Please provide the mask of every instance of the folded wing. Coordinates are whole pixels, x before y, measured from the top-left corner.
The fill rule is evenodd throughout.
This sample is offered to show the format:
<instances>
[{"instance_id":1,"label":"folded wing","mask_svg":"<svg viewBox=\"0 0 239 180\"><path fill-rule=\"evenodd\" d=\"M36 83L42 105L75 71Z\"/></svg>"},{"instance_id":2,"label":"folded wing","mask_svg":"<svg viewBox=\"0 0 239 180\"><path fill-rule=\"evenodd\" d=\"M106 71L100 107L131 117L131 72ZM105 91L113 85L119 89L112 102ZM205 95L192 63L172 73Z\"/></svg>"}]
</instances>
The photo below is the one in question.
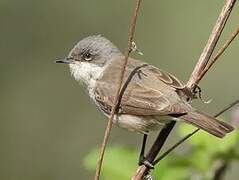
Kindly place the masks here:
<instances>
[{"instance_id":1,"label":"folded wing","mask_svg":"<svg viewBox=\"0 0 239 180\"><path fill-rule=\"evenodd\" d=\"M160 115L179 114L183 114L190 110L191 106L180 98L177 92L178 90L183 89L184 85L176 78L170 74L166 72L160 70L152 66L148 65L148 66L143 67L136 72L127 86L122 97L120 108L121 113L137 115ZM110 112L110 110L113 104L114 98L116 91L117 74L120 70L119 65L112 64L109 68L111 71L105 73L101 80L98 81L97 87L95 91L96 96L96 100L104 111ZM124 82L126 81L130 74L134 69L142 64L141 62L134 60L130 59L129 63L126 69L125 77L124 78ZM115 80L113 82L112 84L112 78Z\"/></svg>"}]
</instances>

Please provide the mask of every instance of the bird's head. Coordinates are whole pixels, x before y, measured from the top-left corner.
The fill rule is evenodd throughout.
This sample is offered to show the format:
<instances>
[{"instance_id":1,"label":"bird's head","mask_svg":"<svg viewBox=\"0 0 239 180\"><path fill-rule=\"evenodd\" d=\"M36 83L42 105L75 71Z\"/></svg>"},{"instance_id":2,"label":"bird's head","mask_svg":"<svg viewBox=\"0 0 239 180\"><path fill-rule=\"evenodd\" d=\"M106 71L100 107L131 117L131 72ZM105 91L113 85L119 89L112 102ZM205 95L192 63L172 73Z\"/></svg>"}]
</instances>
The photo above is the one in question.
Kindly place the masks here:
<instances>
[{"instance_id":1,"label":"bird's head","mask_svg":"<svg viewBox=\"0 0 239 180\"><path fill-rule=\"evenodd\" d=\"M118 56L122 55L119 49L110 41L104 37L100 35L93 35L95 36L90 36L85 38L81 40L75 45L66 58L57 60L56 62L59 63L64 63L69 64L70 68L72 74L76 80L81 80L87 84L92 80L96 80L102 73L104 69L110 61Z\"/></svg>"}]
</instances>

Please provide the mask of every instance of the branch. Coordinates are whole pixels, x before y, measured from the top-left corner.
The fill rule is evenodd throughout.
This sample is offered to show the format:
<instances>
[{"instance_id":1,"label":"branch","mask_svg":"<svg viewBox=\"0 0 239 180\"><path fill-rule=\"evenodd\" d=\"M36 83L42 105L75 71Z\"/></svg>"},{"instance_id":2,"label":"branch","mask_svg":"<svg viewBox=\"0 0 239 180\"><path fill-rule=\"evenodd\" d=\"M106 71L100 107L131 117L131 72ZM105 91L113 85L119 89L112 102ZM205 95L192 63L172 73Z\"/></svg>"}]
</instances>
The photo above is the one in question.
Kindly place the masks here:
<instances>
[{"instance_id":1,"label":"branch","mask_svg":"<svg viewBox=\"0 0 239 180\"><path fill-rule=\"evenodd\" d=\"M227 0L224 5L210 36L206 45L189 79L186 87L191 91L192 91L209 69L219 56L223 53L230 43L227 44L220 54L220 50L218 56L218 57L214 58L214 62L212 60L212 63L207 66L211 56L214 50L223 30L233 8L235 4L236 0ZM140 180L146 175L149 170L149 169L146 165L143 165L139 166L135 174L132 178L132 180ZM169 128L168 131L163 134L160 133L149 153L149 154L153 153L151 151L156 149L153 148L155 144L165 142L168 136L172 129ZM175 148L180 144L200 130L196 130L196 131L188 135L188 137L177 145L176 146ZM160 147L152 154L158 154L161 149L161 147ZM165 139L161 140L160 139L159 137L165 137ZM155 159L155 158L156 157L152 158L150 163ZM237 36L235 34L235 36L233 39ZM172 151L170 149L170 151L168 153ZM166 153L165 156L167 155Z\"/></svg>"},{"instance_id":2,"label":"branch","mask_svg":"<svg viewBox=\"0 0 239 180\"><path fill-rule=\"evenodd\" d=\"M157 163L163 159L171 152L177 147L191 137L199 131L201 129L196 129L191 133L187 135L170 148L162 154L159 158L154 161L155 157L156 159L157 153L156 156L154 154L150 154L152 150L153 149L155 150L155 148L150 148L152 149L148 152L150 153L146 156L150 156L150 162L153 162L152 165L156 165ZM135 174L131 180L140 180L147 174L150 169L146 166L144 165L140 165L142 166L139 166ZM239 103L239 100L237 100L235 101L224 108L220 111L214 115L215 118L219 116L227 111ZM157 141L161 141L162 140L158 139L160 135L159 135L155 142L154 143L154 147L156 143L157 145ZM155 151L153 152L156 153Z\"/></svg>"},{"instance_id":3,"label":"branch","mask_svg":"<svg viewBox=\"0 0 239 180\"><path fill-rule=\"evenodd\" d=\"M222 10L213 29L211 34L205 47L191 75L187 84L187 88L191 90L192 89L196 86L199 81L200 75L207 65L212 54L223 30L228 19L233 8L235 4L236 0L226 0L226 2L222 9Z\"/></svg>"},{"instance_id":4,"label":"branch","mask_svg":"<svg viewBox=\"0 0 239 180\"><path fill-rule=\"evenodd\" d=\"M123 63L119 78L119 82L116 94L114 101L114 105L112 108L111 113L109 117L103 140L101 147L100 153L100 157L97 164L95 176L94 180L99 180L104 155L106 146L108 141L111 130L112 129L113 121L114 114L117 113L119 104L120 103L118 99L119 99L120 91L123 81L125 70L128 60L128 58L131 52L131 48L135 30L137 18L138 16L140 5L142 1L143 0L137 0L136 4L132 18L129 31L128 38L128 45L127 49L125 53L124 63Z\"/></svg>"}]
</instances>

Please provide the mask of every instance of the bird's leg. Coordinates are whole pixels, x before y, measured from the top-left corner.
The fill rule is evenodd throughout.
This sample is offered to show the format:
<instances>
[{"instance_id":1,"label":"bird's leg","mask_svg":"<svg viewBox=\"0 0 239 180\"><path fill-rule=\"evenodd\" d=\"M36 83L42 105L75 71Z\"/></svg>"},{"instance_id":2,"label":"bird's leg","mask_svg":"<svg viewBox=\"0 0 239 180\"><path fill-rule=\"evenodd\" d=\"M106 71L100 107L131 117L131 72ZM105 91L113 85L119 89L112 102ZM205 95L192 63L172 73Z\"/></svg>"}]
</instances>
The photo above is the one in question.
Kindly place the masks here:
<instances>
[{"instance_id":1,"label":"bird's leg","mask_svg":"<svg viewBox=\"0 0 239 180\"><path fill-rule=\"evenodd\" d=\"M143 140L140 153L139 158L138 165L142 165L145 158L145 148L148 135L146 134L143 135Z\"/></svg>"},{"instance_id":2,"label":"bird's leg","mask_svg":"<svg viewBox=\"0 0 239 180\"><path fill-rule=\"evenodd\" d=\"M202 92L201 88L197 85L195 85L194 89L192 91L194 95L200 98L201 98L201 94Z\"/></svg>"}]
</instances>

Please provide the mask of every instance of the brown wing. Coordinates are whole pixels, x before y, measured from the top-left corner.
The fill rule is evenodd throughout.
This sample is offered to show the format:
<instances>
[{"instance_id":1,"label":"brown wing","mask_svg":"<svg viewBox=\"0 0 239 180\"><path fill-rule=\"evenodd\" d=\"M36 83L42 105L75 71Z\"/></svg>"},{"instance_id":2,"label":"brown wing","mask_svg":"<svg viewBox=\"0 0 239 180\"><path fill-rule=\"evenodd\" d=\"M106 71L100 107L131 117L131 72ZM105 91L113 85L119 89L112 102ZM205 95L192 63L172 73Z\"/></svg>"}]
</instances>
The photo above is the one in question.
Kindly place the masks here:
<instances>
[{"instance_id":1,"label":"brown wing","mask_svg":"<svg viewBox=\"0 0 239 180\"><path fill-rule=\"evenodd\" d=\"M162 81L166 84L176 89L184 89L185 85L174 76L171 74L165 71L164 71L152 66L149 66L147 70L151 72L150 73L154 74L158 79Z\"/></svg>"},{"instance_id":2,"label":"brown wing","mask_svg":"<svg viewBox=\"0 0 239 180\"><path fill-rule=\"evenodd\" d=\"M140 69L135 73L123 94L120 106L120 113L132 114L137 115L159 115L178 114L182 114L186 113L191 106L187 105L179 96L175 90L185 87L182 83L173 76L168 73L162 71L152 66L148 65ZM111 108L113 104L114 96L116 93L116 89L118 81L118 76L120 64L114 65L118 63L114 63L106 69L103 77L98 81L95 91L96 96L96 100L99 104L100 107L104 112L109 113ZM126 69L125 77L124 78L124 82L127 80L130 74L134 69L143 64L140 62L129 58L129 63Z\"/></svg>"}]
</instances>

